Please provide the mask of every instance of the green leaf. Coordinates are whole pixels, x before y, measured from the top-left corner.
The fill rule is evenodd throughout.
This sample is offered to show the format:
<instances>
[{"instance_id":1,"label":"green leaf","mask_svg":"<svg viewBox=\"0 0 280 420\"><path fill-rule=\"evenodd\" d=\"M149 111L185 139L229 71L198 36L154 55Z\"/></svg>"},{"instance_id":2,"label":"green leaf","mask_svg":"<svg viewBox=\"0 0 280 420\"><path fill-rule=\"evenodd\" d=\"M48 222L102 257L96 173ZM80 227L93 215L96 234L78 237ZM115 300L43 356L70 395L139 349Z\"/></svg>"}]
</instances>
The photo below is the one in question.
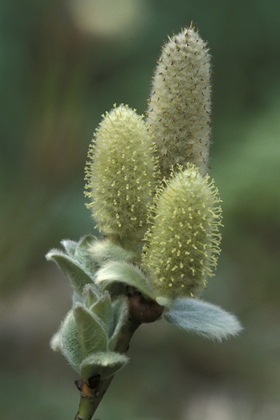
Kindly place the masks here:
<instances>
[{"instance_id":1,"label":"green leaf","mask_svg":"<svg viewBox=\"0 0 280 420\"><path fill-rule=\"evenodd\" d=\"M152 292L142 271L135 265L122 261L108 261L96 272L95 283L109 282L107 283L116 282L121 282L134 287L138 289L142 293L147 296L151 296Z\"/></svg>"},{"instance_id":2,"label":"green leaf","mask_svg":"<svg viewBox=\"0 0 280 420\"><path fill-rule=\"evenodd\" d=\"M84 358L93 353L98 352L107 351L107 336L105 331L98 318L87 309L80 303L76 303L73 310L78 329L78 333L81 346Z\"/></svg>"},{"instance_id":3,"label":"green leaf","mask_svg":"<svg viewBox=\"0 0 280 420\"><path fill-rule=\"evenodd\" d=\"M94 236L90 235L85 235L87 236L82 237L78 243L77 246L75 253L75 259L77 259L86 270L88 272L93 274L96 271L97 267L96 263L93 259L90 250L91 245L97 240Z\"/></svg>"},{"instance_id":4,"label":"green leaf","mask_svg":"<svg viewBox=\"0 0 280 420\"><path fill-rule=\"evenodd\" d=\"M46 256L47 260L52 260L56 262L59 267L68 279L75 290L80 296L84 288L88 283L93 284L94 274L87 271L78 261L59 250L53 248Z\"/></svg>"},{"instance_id":5,"label":"green leaf","mask_svg":"<svg viewBox=\"0 0 280 420\"><path fill-rule=\"evenodd\" d=\"M78 248L81 249L83 248L88 249L97 239L96 237L90 234L87 234L80 238L79 242L78 243Z\"/></svg>"},{"instance_id":6,"label":"green leaf","mask_svg":"<svg viewBox=\"0 0 280 420\"><path fill-rule=\"evenodd\" d=\"M102 289L101 291L95 284L88 284L84 287L82 295L82 299L86 307L89 308L93 305L101 298L104 293ZM80 300L79 300L80 302L82 301Z\"/></svg>"},{"instance_id":7,"label":"green leaf","mask_svg":"<svg viewBox=\"0 0 280 420\"><path fill-rule=\"evenodd\" d=\"M125 355L114 352L99 352L91 355L82 362L80 368L82 377L86 382L91 377L96 375L100 375L102 380L107 378L113 375L124 366L127 364L129 359Z\"/></svg>"},{"instance_id":8,"label":"green leaf","mask_svg":"<svg viewBox=\"0 0 280 420\"><path fill-rule=\"evenodd\" d=\"M77 325L75 320L74 315L71 309L66 316L61 326L60 333L60 348L62 353L74 370L75 369L80 374L80 365L83 359L83 356L79 338L78 333Z\"/></svg>"},{"instance_id":9,"label":"green leaf","mask_svg":"<svg viewBox=\"0 0 280 420\"><path fill-rule=\"evenodd\" d=\"M69 256L74 257L76 250L77 246L77 242L70 240L64 240L60 242Z\"/></svg>"},{"instance_id":10,"label":"green leaf","mask_svg":"<svg viewBox=\"0 0 280 420\"><path fill-rule=\"evenodd\" d=\"M134 252L127 250L116 244L106 239L107 240L97 241L91 245L91 253L96 261L102 263L108 260L116 260L131 261L135 258L136 254Z\"/></svg>"},{"instance_id":11,"label":"green leaf","mask_svg":"<svg viewBox=\"0 0 280 420\"><path fill-rule=\"evenodd\" d=\"M61 332L59 329L53 336L50 342L50 346L53 351L57 352L61 352L62 350L62 341Z\"/></svg>"},{"instance_id":12,"label":"green leaf","mask_svg":"<svg viewBox=\"0 0 280 420\"><path fill-rule=\"evenodd\" d=\"M126 285L125 283L115 282L102 282L101 284L103 289L109 292L112 299L118 298L120 296L124 296L126 293Z\"/></svg>"},{"instance_id":13,"label":"green leaf","mask_svg":"<svg viewBox=\"0 0 280 420\"><path fill-rule=\"evenodd\" d=\"M113 302L112 318L111 325L111 330L109 333L109 342L108 346L109 350L114 350L118 340L121 329L126 322L128 317L128 306L127 299L124 297L120 297Z\"/></svg>"},{"instance_id":14,"label":"green leaf","mask_svg":"<svg viewBox=\"0 0 280 420\"><path fill-rule=\"evenodd\" d=\"M90 312L94 314L96 316L101 320L105 330L107 334L110 329L111 320L112 316L112 304L111 299L109 293L105 291L103 296L93 305L89 308Z\"/></svg>"},{"instance_id":15,"label":"green leaf","mask_svg":"<svg viewBox=\"0 0 280 420\"><path fill-rule=\"evenodd\" d=\"M215 305L197 299L187 298L177 298L174 302L169 311L164 314L165 319L172 324L185 330L197 333L208 338L220 340L227 338L232 335L236 335L243 329L235 316L225 311L221 308Z\"/></svg>"}]
</instances>

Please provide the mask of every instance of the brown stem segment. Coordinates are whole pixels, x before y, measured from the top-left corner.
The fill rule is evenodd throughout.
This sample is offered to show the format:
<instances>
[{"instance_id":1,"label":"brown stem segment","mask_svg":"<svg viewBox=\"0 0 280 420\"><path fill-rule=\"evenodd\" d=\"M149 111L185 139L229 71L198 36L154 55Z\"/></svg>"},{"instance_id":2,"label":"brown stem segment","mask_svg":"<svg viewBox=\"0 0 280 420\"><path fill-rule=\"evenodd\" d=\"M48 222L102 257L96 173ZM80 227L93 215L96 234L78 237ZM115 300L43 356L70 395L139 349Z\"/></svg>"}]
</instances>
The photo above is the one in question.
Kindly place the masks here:
<instances>
[{"instance_id":1,"label":"brown stem segment","mask_svg":"<svg viewBox=\"0 0 280 420\"><path fill-rule=\"evenodd\" d=\"M100 392L98 391L98 387L99 381L96 386L92 387L88 386L88 384L83 380L78 380L80 381L76 381L76 385L79 390L80 390L80 403L78 412L76 416L75 415L75 420L91 420L93 414L98 404L96 406L97 400L98 402L98 397L100 397Z\"/></svg>"},{"instance_id":2,"label":"brown stem segment","mask_svg":"<svg viewBox=\"0 0 280 420\"><path fill-rule=\"evenodd\" d=\"M128 296L129 306L129 316L128 320L121 330L118 341L114 350L119 353L126 353L128 349L130 341L134 333L141 323L152 322L160 318L163 311L163 308L154 301L145 298L137 292L137 293ZM76 381L76 385L80 392L80 401L78 413L76 415L74 420L91 420L93 415L98 407L114 376L101 380L99 375L89 379L87 384L83 379Z\"/></svg>"}]
</instances>

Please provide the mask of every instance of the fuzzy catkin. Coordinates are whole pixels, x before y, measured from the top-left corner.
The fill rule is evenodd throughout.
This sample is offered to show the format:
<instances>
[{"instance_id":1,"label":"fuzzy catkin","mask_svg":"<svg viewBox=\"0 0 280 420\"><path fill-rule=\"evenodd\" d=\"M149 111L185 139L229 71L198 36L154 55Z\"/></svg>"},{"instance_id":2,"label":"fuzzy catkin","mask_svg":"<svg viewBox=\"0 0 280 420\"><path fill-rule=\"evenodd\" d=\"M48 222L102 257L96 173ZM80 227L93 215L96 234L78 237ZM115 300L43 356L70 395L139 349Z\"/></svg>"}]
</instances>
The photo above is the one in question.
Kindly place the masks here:
<instances>
[{"instance_id":1,"label":"fuzzy catkin","mask_svg":"<svg viewBox=\"0 0 280 420\"><path fill-rule=\"evenodd\" d=\"M102 121L96 131L88 153L89 160L86 167L86 194L91 200L87 206L92 209L92 214L100 231L110 238L115 240L126 241L141 237L146 226L148 208L152 201L152 194L155 188L156 160L154 156L154 145L152 137L142 116L137 115L136 111L124 105L120 105L104 115Z\"/></svg>"},{"instance_id":2,"label":"fuzzy catkin","mask_svg":"<svg viewBox=\"0 0 280 420\"><path fill-rule=\"evenodd\" d=\"M211 93L210 80L210 56L206 44L193 27L184 29L178 34L169 39L162 47L162 51L155 70L147 113L147 121L155 138L156 145L158 150L160 169L162 177L169 178L172 166L178 164L186 168L187 161L197 165L202 176L207 174L210 137L210 112L211 108L210 97Z\"/></svg>"},{"instance_id":3,"label":"fuzzy catkin","mask_svg":"<svg viewBox=\"0 0 280 420\"><path fill-rule=\"evenodd\" d=\"M142 255L142 266L147 273L151 286L155 291L156 296L164 297L173 299L178 296L193 296L193 292L199 287L205 287L207 277L212 276L217 263L217 256L220 251L219 245L221 238L219 231L221 224L221 209L219 205L220 201L217 190L207 174L203 179L194 164L188 164L187 169L174 174L165 188L161 187L155 199L154 213L151 217L151 226L145 236L145 244Z\"/></svg>"}]
</instances>

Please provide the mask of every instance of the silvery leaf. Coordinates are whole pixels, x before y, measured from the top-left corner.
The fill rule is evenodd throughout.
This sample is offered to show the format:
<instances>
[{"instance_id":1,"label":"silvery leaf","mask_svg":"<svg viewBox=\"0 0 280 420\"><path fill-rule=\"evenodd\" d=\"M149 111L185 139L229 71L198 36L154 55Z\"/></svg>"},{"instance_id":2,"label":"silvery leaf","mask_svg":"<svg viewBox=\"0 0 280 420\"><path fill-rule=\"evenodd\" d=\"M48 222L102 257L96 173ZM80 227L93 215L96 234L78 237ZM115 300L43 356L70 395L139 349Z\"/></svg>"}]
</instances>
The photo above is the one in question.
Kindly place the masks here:
<instances>
[{"instance_id":1,"label":"silvery leaf","mask_svg":"<svg viewBox=\"0 0 280 420\"><path fill-rule=\"evenodd\" d=\"M208 338L220 340L227 338L232 335L236 335L243 329L235 316L225 311L218 306L197 299L189 298L176 298L169 311L164 314L165 319L172 324L178 327L188 331L197 333Z\"/></svg>"},{"instance_id":2,"label":"silvery leaf","mask_svg":"<svg viewBox=\"0 0 280 420\"><path fill-rule=\"evenodd\" d=\"M75 290L80 296L85 286L85 285L89 283L93 283L94 273L91 273L84 268L81 263L74 258L66 254L62 251L56 249L52 249L46 256L47 260L52 260L56 262L59 267L68 279Z\"/></svg>"},{"instance_id":3,"label":"silvery leaf","mask_svg":"<svg viewBox=\"0 0 280 420\"><path fill-rule=\"evenodd\" d=\"M99 352L91 355L82 361L80 368L82 377L86 381L93 376L100 375L102 380L109 377L113 375L125 365L127 364L129 359L125 355L114 352Z\"/></svg>"},{"instance_id":4,"label":"silvery leaf","mask_svg":"<svg viewBox=\"0 0 280 420\"><path fill-rule=\"evenodd\" d=\"M95 281L97 284L100 283L105 282L109 283L114 282L121 282L134 287L138 290L145 295L150 296L152 292L142 271L136 266L130 263L122 261L109 261L102 266L96 273Z\"/></svg>"},{"instance_id":5,"label":"silvery leaf","mask_svg":"<svg viewBox=\"0 0 280 420\"><path fill-rule=\"evenodd\" d=\"M81 304L77 302L73 309L75 320L77 324L78 335L82 351L85 358L92 353L97 352L102 352L107 350L107 342L108 338L102 324L99 319Z\"/></svg>"}]
</instances>

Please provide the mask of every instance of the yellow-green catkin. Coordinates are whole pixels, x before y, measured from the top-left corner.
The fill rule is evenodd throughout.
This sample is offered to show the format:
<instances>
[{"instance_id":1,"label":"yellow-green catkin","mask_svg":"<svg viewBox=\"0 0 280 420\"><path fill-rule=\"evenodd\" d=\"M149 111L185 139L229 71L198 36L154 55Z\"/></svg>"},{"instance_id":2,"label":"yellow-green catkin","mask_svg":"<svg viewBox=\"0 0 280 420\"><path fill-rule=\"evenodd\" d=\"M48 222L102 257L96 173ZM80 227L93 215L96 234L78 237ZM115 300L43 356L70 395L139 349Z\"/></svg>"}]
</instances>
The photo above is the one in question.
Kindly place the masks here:
<instances>
[{"instance_id":1,"label":"yellow-green catkin","mask_svg":"<svg viewBox=\"0 0 280 420\"><path fill-rule=\"evenodd\" d=\"M147 273L150 284L155 291L155 297L161 297L173 299L178 296L192 296L196 289L200 287L206 287L206 278L213 275L213 270L217 264L217 258L220 251L219 247L221 238L219 231L221 224L221 210L218 192L208 175L201 177L197 167L192 164L188 164L187 169L180 171L172 176L166 187L161 187L155 198L155 205L153 214L150 219L151 225L145 236L145 244L142 255L142 267Z\"/></svg>"},{"instance_id":2,"label":"yellow-green catkin","mask_svg":"<svg viewBox=\"0 0 280 420\"><path fill-rule=\"evenodd\" d=\"M92 214L100 231L108 237L121 242L138 239L142 236L147 223L147 214L149 205L151 204L155 186L156 162L154 155L154 145L152 137L142 116L137 115L136 111L124 105L120 105L104 115L102 121L96 131L88 153L89 160L86 166L86 194L90 199L90 203L86 205L92 210Z\"/></svg>"},{"instance_id":3,"label":"yellow-green catkin","mask_svg":"<svg viewBox=\"0 0 280 420\"><path fill-rule=\"evenodd\" d=\"M208 172L208 160L210 137L210 113L211 109L210 96L211 92L210 81L210 56L206 44L192 26L184 29L178 34L171 37L163 46L155 71L152 84L151 95L148 105L147 116L147 121L154 135L160 159L159 163L162 177L169 178L172 166L178 164L185 167L189 161L197 166L202 176Z\"/></svg>"}]
</instances>

